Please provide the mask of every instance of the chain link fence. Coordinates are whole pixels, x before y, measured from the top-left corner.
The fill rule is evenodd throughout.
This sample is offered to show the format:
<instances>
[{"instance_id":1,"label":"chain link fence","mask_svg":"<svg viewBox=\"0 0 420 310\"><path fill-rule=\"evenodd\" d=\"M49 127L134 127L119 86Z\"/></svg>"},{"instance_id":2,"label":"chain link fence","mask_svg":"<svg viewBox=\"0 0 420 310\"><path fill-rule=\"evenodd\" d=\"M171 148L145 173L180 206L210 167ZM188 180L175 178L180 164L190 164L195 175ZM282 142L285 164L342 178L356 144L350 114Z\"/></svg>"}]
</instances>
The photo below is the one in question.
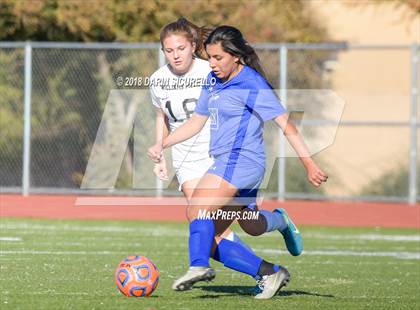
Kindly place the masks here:
<instances>
[{"instance_id":1,"label":"chain link fence","mask_svg":"<svg viewBox=\"0 0 420 310\"><path fill-rule=\"evenodd\" d=\"M147 78L165 61L158 44L74 43L0 42L0 184L2 192L45 193L83 193L87 192L138 195L177 195L176 178L164 183L156 181L152 171L152 164L145 156L145 148L154 138L154 111L151 104L147 85L136 83L136 78ZM346 103L333 145L314 156L331 178L321 189L313 189L306 180L305 172L297 158L276 156L282 152L279 130L271 124L266 124L267 153L275 155L274 170L267 169L267 186L264 190L265 195L282 199L292 198L309 199L355 199L415 202L419 200L420 184L418 180L420 104L418 98L419 46L357 46L329 44L257 44L256 47L271 85L279 90L280 97L288 107L296 100L292 95L295 90L331 90ZM136 106L136 114L141 116L142 121L128 124L131 134L122 155L106 154L103 164L106 170L107 162L118 159L121 163L114 186L93 191L80 190L95 141L102 140L98 133L106 107L114 90L131 91L115 102L110 114L114 120ZM332 125L327 122L306 123L313 135L320 129ZM140 180L153 185L146 188L135 188L133 180ZM322 101L314 98L311 103L323 113ZM105 180L111 176L104 173Z\"/></svg>"},{"instance_id":2,"label":"chain link fence","mask_svg":"<svg viewBox=\"0 0 420 310\"><path fill-rule=\"evenodd\" d=\"M23 80L24 82L24 49L5 48L0 50L0 125L0 165L1 181L0 185L13 189L20 188L22 184L23 160L22 154L23 150L23 141L24 107L23 103L24 93Z\"/></svg>"}]
</instances>

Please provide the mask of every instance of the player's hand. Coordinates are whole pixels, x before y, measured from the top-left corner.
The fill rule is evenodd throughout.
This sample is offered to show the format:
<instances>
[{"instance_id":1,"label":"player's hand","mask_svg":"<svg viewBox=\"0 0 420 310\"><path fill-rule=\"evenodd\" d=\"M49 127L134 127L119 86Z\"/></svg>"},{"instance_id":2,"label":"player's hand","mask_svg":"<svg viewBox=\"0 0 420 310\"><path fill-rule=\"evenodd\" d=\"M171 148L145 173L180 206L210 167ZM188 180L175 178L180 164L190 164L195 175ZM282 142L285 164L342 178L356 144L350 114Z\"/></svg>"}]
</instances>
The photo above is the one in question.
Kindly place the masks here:
<instances>
[{"instance_id":1,"label":"player's hand","mask_svg":"<svg viewBox=\"0 0 420 310\"><path fill-rule=\"evenodd\" d=\"M167 181L168 179L166 164L165 158L163 156L160 162L155 164L154 167L153 171L158 178L163 181Z\"/></svg>"},{"instance_id":2,"label":"player's hand","mask_svg":"<svg viewBox=\"0 0 420 310\"><path fill-rule=\"evenodd\" d=\"M152 146L148 149L147 154L150 158L150 159L156 163L158 163L161 161L162 157L162 145L158 143Z\"/></svg>"},{"instance_id":3,"label":"player's hand","mask_svg":"<svg viewBox=\"0 0 420 310\"><path fill-rule=\"evenodd\" d=\"M328 177L326 173L325 173L317 166L315 162L312 161L309 165L306 166L307 174L308 179L310 183L316 187L319 187L322 183L327 181Z\"/></svg>"}]
</instances>

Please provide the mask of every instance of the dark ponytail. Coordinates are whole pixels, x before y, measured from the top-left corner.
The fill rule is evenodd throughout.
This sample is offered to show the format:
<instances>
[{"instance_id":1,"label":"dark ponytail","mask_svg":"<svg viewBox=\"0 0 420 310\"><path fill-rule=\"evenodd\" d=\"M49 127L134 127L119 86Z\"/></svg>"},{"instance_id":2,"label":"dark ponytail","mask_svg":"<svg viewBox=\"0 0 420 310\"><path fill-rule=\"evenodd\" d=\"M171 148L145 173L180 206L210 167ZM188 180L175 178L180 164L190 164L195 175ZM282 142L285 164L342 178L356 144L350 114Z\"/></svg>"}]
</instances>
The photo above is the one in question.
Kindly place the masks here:
<instances>
[{"instance_id":1,"label":"dark ponytail","mask_svg":"<svg viewBox=\"0 0 420 310\"><path fill-rule=\"evenodd\" d=\"M211 32L204 44L206 46L209 44L215 44L220 42L222 47L224 51L239 58L240 64L245 64L253 68L259 73L266 79L265 73L261 65L260 60L254 49L244 38L241 32L237 28L230 26L219 26Z\"/></svg>"},{"instance_id":2,"label":"dark ponytail","mask_svg":"<svg viewBox=\"0 0 420 310\"><path fill-rule=\"evenodd\" d=\"M168 24L164 26L160 33L160 41L163 47L163 40L167 37L172 34L177 34L184 35L188 39L191 44L195 43L196 47L194 54L197 57L203 59L209 59L205 50L204 42L208 37L212 30L212 29L205 27L200 27L192 23L185 18L181 17L176 21Z\"/></svg>"}]
</instances>

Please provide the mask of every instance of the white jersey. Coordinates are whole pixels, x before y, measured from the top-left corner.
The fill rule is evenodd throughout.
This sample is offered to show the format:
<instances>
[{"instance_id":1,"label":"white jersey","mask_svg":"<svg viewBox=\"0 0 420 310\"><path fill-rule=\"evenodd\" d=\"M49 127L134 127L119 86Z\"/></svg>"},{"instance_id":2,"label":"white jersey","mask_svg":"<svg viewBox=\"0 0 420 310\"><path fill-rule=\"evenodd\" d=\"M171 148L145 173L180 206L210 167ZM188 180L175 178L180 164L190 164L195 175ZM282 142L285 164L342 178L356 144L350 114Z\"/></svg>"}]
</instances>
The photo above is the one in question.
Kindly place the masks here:
<instances>
[{"instance_id":1,"label":"white jersey","mask_svg":"<svg viewBox=\"0 0 420 310\"><path fill-rule=\"evenodd\" d=\"M184 75L180 76L175 74L169 69L168 65L163 66L153 73L150 79L151 83L150 89L153 104L157 107L162 109L168 118L169 122L170 131L173 131L187 121L192 115L201 92L202 86L211 70L207 61L195 57L191 70ZM172 157L174 166L178 166L182 162L189 162L203 159L209 157L210 126L210 121L207 121L201 132L189 139L172 147Z\"/></svg>"}]
</instances>

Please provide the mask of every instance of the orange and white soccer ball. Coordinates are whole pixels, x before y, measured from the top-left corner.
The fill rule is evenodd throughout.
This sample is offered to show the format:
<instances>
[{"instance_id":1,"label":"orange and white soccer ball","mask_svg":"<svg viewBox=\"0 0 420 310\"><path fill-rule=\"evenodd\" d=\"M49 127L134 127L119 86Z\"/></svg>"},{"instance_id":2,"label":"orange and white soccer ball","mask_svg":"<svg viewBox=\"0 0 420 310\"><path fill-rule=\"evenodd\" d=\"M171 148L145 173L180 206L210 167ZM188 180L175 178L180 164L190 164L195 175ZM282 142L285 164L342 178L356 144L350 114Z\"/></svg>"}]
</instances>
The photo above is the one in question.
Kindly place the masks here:
<instances>
[{"instance_id":1,"label":"orange and white soccer ball","mask_svg":"<svg viewBox=\"0 0 420 310\"><path fill-rule=\"evenodd\" d=\"M120 262L116 270L115 279L118 289L125 295L131 297L146 297L151 295L158 285L159 276L159 272L157 268L150 259L144 256L129 256Z\"/></svg>"}]
</instances>

